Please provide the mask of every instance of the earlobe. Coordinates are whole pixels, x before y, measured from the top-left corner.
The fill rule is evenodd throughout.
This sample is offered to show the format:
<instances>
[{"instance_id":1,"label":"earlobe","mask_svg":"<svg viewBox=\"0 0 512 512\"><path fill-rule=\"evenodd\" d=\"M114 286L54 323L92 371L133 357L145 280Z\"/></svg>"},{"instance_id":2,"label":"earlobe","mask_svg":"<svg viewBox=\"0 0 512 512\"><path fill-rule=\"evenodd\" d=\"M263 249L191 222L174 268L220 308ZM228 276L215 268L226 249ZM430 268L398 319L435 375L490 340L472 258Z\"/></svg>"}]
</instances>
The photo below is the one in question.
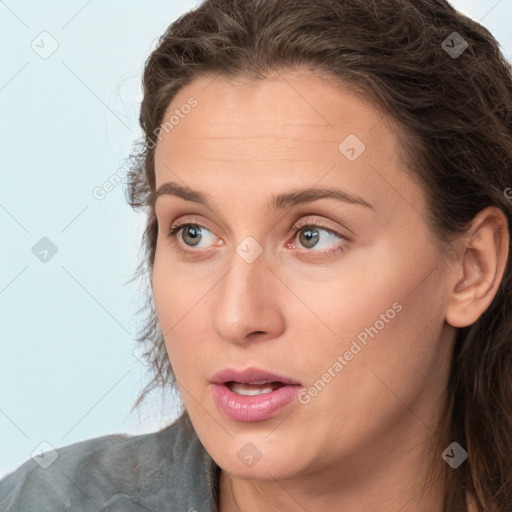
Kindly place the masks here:
<instances>
[{"instance_id":1,"label":"earlobe","mask_svg":"<svg viewBox=\"0 0 512 512\"><path fill-rule=\"evenodd\" d=\"M453 265L454 275L454 285L446 307L446 322L452 326L460 328L469 326L475 322L490 305L496 294L503 277L507 262L509 249L509 235L506 217L502 211L496 207L487 207L476 216L468 232L461 240L462 245L461 258Z\"/></svg>"}]
</instances>

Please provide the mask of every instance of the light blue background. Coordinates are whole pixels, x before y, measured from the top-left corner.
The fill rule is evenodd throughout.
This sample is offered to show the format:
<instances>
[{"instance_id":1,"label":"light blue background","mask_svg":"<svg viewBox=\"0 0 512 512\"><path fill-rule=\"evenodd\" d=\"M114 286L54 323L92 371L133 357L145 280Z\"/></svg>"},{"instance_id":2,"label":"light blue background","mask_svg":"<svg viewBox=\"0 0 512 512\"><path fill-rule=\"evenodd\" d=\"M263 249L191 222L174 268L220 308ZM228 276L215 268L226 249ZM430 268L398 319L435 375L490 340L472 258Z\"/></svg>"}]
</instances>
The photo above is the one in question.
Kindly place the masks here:
<instances>
[{"instance_id":1,"label":"light blue background","mask_svg":"<svg viewBox=\"0 0 512 512\"><path fill-rule=\"evenodd\" d=\"M0 273L1 342L0 377L0 478L22 464L43 440L55 447L110 433L138 433L155 431L171 421L179 411L175 397L156 394L139 413L129 414L130 408L150 374L133 353L137 319L135 312L142 303L136 285L125 285L135 271L144 218L134 213L126 204L121 184L99 201L91 193L121 168L134 140L142 134L137 124L141 69L155 40L173 20L197 4L193 1L87 1L35 2L6 0L0 2L0 127L1 182L0 195L1 248ZM512 55L512 2L508 0L455 0L452 4L489 28L501 44L509 61ZM60 45L50 58L42 59L30 46L44 30ZM59 250L46 264L38 261L31 249L41 237L48 237ZM45 39L45 49L50 48L51 39Z\"/></svg>"}]
</instances>

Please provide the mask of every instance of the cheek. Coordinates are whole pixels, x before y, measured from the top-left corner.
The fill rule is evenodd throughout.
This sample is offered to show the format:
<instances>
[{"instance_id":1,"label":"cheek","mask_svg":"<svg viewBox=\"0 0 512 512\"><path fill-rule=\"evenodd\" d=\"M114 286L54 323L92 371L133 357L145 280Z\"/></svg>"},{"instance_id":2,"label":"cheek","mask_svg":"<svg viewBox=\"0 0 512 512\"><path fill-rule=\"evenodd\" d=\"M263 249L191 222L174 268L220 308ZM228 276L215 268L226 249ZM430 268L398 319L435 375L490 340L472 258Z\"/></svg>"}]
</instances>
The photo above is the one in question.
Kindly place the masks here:
<instances>
[{"instance_id":1,"label":"cheek","mask_svg":"<svg viewBox=\"0 0 512 512\"><path fill-rule=\"evenodd\" d=\"M414 290L414 286L425 276L409 269L411 274L406 278L390 275L372 288L366 297L360 292L338 310L337 330L340 334L339 339L312 358L314 368L309 373L310 377L308 395L311 399L309 403L316 412L331 419L326 421L337 424L341 417L344 424L341 430L359 431L363 426L367 432L383 429L405 415L418 416L428 423L432 402L438 399L443 388L449 365L450 345L443 335L445 326L440 294L442 289L439 276L432 275ZM414 415L407 411L409 406L414 410Z\"/></svg>"},{"instance_id":2,"label":"cheek","mask_svg":"<svg viewBox=\"0 0 512 512\"><path fill-rule=\"evenodd\" d=\"M180 324L179 320L184 316L184 304L188 303L187 294L187 290L171 269L171 265L166 265L165 259L161 257L157 249L153 271L152 284L155 307L159 323L169 355L176 352L175 335L180 328ZM178 366L177 364L173 364L173 368Z\"/></svg>"},{"instance_id":3,"label":"cheek","mask_svg":"<svg viewBox=\"0 0 512 512\"><path fill-rule=\"evenodd\" d=\"M449 360L449 352L443 333L445 328L443 302L443 276L436 252L425 244L423 250L417 247L413 258L411 248L398 250L396 244L392 247L383 247L380 252L376 247L368 259L358 258L358 263L351 266L351 274L324 284L312 294L305 295L307 288L304 282L298 289L298 295L306 296L312 310L319 312L323 325L318 330L318 320L314 323L317 332L315 344L301 335L302 350L295 353L304 366L304 371L309 379L308 384L314 386L316 381L324 397L317 400L327 410L328 402L338 403L330 392L323 392L323 386L330 388L332 393L345 396L342 407L346 409L349 404L355 410L376 407L385 398L396 401L395 391L403 400L412 399L433 375L442 375L444 361ZM297 333L307 332L307 322L296 315Z\"/></svg>"},{"instance_id":4,"label":"cheek","mask_svg":"<svg viewBox=\"0 0 512 512\"><path fill-rule=\"evenodd\" d=\"M212 287L206 283L201 284L201 280L188 273L169 270L174 267L156 251L152 282L154 301L159 324L164 337L165 344L173 370L179 382L188 380L188 374L196 374L199 365L201 350L207 338L206 326L210 325L205 308L208 301L208 291Z\"/></svg>"},{"instance_id":5,"label":"cheek","mask_svg":"<svg viewBox=\"0 0 512 512\"><path fill-rule=\"evenodd\" d=\"M166 248L161 248L157 245L153 269L152 284L154 300L157 313L162 330L164 334L172 331L181 321L185 320L187 315L194 307L198 300L197 296L200 292L199 288L200 284L194 276L193 272L188 273L179 270L176 264L166 253Z\"/></svg>"}]
</instances>

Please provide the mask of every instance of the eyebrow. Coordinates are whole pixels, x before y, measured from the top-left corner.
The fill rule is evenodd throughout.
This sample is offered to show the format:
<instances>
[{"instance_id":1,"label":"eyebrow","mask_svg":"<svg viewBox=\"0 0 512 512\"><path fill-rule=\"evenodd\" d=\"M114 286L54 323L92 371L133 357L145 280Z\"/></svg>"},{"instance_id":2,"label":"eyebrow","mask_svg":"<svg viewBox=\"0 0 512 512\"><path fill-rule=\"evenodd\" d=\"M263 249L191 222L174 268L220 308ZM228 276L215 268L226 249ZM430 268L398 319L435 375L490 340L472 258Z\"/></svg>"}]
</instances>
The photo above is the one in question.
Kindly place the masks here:
<instances>
[{"instance_id":1,"label":"eyebrow","mask_svg":"<svg viewBox=\"0 0 512 512\"><path fill-rule=\"evenodd\" d=\"M328 188L314 188L298 190L280 194L273 196L267 206L269 211L279 210L314 201L327 198L331 198L343 202L360 205L374 210L374 206L362 198L348 193L342 190L326 187ZM166 182L159 187L154 194L153 206L159 197L166 195L170 195L179 197L185 200L205 205L209 210L214 210L204 194L174 182Z\"/></svg>"}]
</instances>

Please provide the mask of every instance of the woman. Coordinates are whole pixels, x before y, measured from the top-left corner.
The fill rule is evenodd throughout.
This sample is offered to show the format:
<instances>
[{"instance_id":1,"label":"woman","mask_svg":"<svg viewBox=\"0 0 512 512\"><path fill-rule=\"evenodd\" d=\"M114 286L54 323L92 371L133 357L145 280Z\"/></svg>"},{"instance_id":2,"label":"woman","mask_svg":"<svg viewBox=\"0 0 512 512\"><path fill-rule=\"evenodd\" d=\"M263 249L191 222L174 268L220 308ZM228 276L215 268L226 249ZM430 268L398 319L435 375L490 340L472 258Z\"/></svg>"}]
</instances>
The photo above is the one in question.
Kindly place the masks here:
<instances>
[{"instance_id":1,"label":"woman","mask_svg":"<svg viewBox=\"0 0 512 512\"><path fill-rule=\"evenodd\" d=\"M156 374L135 405L156 385L177 387L186 409L178 421L157 433L141 436L106 436L61 448L58 461L45 470L30 461L3 480L0 510L75 510L320 511L512 511L512 348L510 234L512 185L512 75L495 39L483 27L458 13L445 0L318 0L209 0L171 25L146 63L140 120L145 137L129 179L129 201L134 208L145 207L149 216L143 242L147 252L138 272L151 278L147 322L139 341L154 344L148 354Z\"/></svg>"}]
</instances>

